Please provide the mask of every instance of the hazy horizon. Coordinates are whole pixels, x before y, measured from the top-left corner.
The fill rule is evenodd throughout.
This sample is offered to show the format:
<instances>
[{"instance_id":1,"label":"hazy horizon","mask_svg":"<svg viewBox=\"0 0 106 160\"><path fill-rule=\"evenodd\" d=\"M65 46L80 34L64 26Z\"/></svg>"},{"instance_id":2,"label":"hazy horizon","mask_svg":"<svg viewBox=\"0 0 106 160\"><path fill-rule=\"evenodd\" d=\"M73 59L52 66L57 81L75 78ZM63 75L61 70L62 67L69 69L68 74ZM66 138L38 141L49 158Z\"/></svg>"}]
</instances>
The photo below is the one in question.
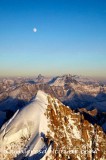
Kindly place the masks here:
<instances>
[{"instance_id":1,"label":"hazy horizon","mask_svg":"<svg viewBox=\"0 0 106 160\"><path fill-rule=\"evenodd\" d=\"M72 74L93 77L93 78L106 80L106 0L71 0L35 0L8 0L1 0L0 3L0 22L1 20L0 29L0 77L34 76L40 74L47 76L51 76L67 74Z\"/></svg>"},{"instance_id":2,"label":"hazy horizon","mask_svg":"<svg viewBox=\"0 0 106 160\"><path fill-rule=\"evenodd\" d=\"M65 75L69 75L82 77L85 78L83 77L90 79L100 81L106 82L106 78L104 77L100 77L88 76L75 74L69 73L67 73L65 74L51 75L35 74L36 75L21 75L23 76L19 75L17 75L11 76L13 75L9 76L0 76L0 79L11 79L24 78L32 78L30 79L36 78L40 75L48 78L52 78L60 76L60 77Z\"/></svg>"}]
</instances>

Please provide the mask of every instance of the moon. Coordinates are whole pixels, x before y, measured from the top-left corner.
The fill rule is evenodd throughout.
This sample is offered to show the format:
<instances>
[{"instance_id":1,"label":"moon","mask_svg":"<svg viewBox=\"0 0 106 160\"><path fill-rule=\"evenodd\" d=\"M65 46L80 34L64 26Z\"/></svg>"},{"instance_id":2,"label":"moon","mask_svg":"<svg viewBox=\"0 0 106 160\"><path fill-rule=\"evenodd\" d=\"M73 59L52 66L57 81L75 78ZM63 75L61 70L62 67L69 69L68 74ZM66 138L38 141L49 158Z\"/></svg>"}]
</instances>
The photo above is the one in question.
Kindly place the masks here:
<instances>
[{"instance_id":1,"label":"moon","mask_svg":"<svg viewBox=\"0 0 106 160\"><path fill-rule=\"evenodd\" d=\"M34 34L35 33L37 32L37 28L34 27L33 30Z\"/></svg>"}]
</instances>

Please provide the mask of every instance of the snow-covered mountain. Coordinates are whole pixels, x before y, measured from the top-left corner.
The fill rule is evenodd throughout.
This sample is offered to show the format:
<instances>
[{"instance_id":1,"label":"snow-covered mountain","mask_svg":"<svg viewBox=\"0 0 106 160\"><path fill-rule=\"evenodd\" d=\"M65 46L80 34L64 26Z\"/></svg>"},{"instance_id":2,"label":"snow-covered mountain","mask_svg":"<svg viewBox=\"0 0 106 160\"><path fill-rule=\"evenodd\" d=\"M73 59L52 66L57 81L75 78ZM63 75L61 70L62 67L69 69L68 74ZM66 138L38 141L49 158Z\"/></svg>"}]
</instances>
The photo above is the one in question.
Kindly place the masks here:
<instances>
[{"instance_id":1,"label":"snow-covered mountain","mask_svg":"<svg viewBox=\"0 0 106 160\"><path fill-rule=\"evenodd\" d=\"M66 82L67 83L77 83L89 85L92 84L97 84L98 86L99 82L99 81L93 79L88 77L80 76L76 75L66 74L66 75L54 77L50 80L52 81L49 81L50 86L51 85L58 86L64 86Z\"/></svg>"},{"instance_id":2,"label":"snow-covered mountain","mask_svg":"<svg viewBox=\"0 0 106 160\"><path fill-rule=\"evenodd\" d=\"M96 108L101 111L105 111L106 113L106 85L102 85L98 82L94 80L83 77L77 76L67 75L63 75L65 76L59 76L52 79L49 83L49 84L52 88L55 93L58 94L57 96L64 104L68 105L72 108L76 109L77 108L82 108L84 107L88 109L88 110L92 108ZM59 92L60 93L60 97L59 94Z\"/></svg>"},{"instance_id":3,"label":"snow-covered mountain","mask_svg":"<svg viewBox=\"0 0 106 160\"><path fill-rule=\"evenodd\" d=\"M83 112L76 112L71 110L68 106L64 106L59 100L47 94L42 91L38 91L36 96L34 100L33 100L26 106L22 110L17 110L13 117L8 120L2 127L0 131L0 160L21 160L25 159L30 160L72 160L70 159L82 160L86 159L93 160L91 159L98 160L106 160L106 134L103 132L101 127L96 124L92 124L84 118Z\"/></svg>"}]
</instances>

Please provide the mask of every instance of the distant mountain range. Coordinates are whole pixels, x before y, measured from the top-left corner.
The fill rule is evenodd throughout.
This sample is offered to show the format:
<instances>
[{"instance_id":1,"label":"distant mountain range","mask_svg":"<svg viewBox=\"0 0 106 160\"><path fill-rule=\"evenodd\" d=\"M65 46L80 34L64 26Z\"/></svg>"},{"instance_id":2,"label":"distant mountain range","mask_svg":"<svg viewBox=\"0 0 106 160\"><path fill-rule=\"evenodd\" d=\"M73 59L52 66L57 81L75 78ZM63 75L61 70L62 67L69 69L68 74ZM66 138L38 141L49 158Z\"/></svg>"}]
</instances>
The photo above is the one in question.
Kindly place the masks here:
<instances>
[{"instance_id":1,"label":"distant mountain range","mask_svg":"<svg viewBox=\"0 0 106 160\"><path fill-rule=\"evenodd\" d=\"M21 108L29 102L30 102L30 100L34 98L38 90L42 90L57 98L66 105L70 106L70 108L75 109L73 110L80 108L86 108L87 110L91 110L96 109L100 113L106 112L106 85L96 81L87 78L83 78L79 76L66 75L55 77L49 78L51 77L45 77L41 75L37 77L32 79L23 78L11 79L3 79L0 83L0 112L2 112L2 116L3 115L7 115L7 117L11 116L17 109ZM0 122L2 124L3 122L3 118ZM5 116L4 117L5 120Z\"/></svg>"}]
</instances>

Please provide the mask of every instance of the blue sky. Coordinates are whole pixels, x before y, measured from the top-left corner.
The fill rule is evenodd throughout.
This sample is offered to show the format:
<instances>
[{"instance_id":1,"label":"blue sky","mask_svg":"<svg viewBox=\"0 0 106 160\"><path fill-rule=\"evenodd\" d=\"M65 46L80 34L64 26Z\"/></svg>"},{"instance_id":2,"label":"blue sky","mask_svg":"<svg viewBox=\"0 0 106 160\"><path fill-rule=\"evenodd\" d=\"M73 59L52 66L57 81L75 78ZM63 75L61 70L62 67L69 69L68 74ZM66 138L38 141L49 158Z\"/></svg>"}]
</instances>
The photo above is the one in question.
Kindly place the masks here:
<instances>
[{"instance_id":1,"label":"blue sky","mask_svg":"<svg viewBox=\"0 0 106 160\"><path fill-rule=\"evenodd\" d=\"M31 76L36 75L40 73L46 75L53 75L70 73L74 74L104 78L106 78L106 0L0 0L0 76ZM33 32L33 28L37 28L37 32Z\"/></svg>"}]
</instances>

